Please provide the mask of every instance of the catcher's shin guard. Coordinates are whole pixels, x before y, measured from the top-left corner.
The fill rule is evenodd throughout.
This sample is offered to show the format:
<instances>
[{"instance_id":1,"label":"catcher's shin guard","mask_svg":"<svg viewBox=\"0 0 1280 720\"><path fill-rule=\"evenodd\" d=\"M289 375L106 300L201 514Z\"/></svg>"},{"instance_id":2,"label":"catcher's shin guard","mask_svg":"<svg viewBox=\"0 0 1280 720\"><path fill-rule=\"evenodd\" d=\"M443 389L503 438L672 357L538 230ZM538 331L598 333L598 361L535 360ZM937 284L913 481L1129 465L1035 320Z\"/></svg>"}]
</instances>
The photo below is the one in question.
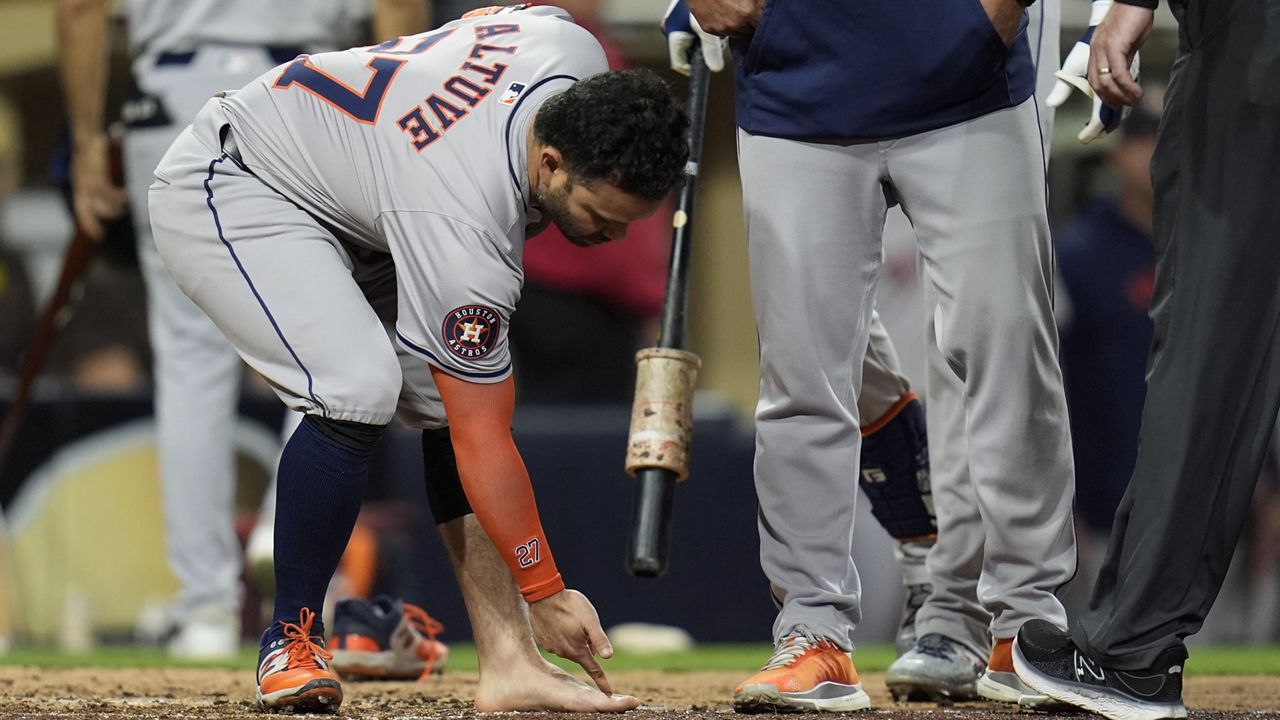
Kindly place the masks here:
<instances>
[{"instance_id":1,"label":"catcher's shin guard","mask_svg":"<svg viewBox=\"0 0 1280 720\"><path fill-rule=\"evenodd\" d=\"M923 407L914 393L907 393L880 418L863 428L860 484L871 503L872 513L892 538L900 540L930 536L938 532L931 493L926 428Z\"/></svg>"}]
</instances>

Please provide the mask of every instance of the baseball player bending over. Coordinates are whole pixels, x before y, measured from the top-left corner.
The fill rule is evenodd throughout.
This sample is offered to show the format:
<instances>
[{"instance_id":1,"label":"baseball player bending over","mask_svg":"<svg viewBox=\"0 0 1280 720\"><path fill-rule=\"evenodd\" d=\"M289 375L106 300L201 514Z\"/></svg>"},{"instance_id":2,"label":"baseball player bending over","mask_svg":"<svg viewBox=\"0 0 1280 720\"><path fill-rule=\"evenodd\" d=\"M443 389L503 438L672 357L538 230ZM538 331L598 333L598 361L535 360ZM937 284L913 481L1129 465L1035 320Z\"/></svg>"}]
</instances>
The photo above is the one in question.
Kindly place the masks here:
<instances>
[{"instance_id":1,"label":"baseball player bending over","mask_svg":"<svg viewBox=\"0 0 1280 720\"><path fill-rule=\"evenodd\" d=\"M147 190L163 153L214 92L245 84L266 70L299 54L343 47L342 33L355 22L354 6L371 5L379 38L416 32L426 27L425 8L414 0L382 0L354 4L345 0L314 0L303 3L262 3L255 0L129 0L122 4L127 22L135 92L125 107L124 166L128 197L110 182L104 119L108 89L109 12L114 3L107 0L61 0L58 4L59 50L73 148L72 183L78 225L95 237L101 237L105 221L132 210L140 269L147 288L146 304L155 388L156 447L163 500L166 556L178 586L169 610L175 631L167 646L171 657L202 660L234 657L239 644L241 552L235 533L235 430L242 364L220 330L174 286L155 249L146 210ZM283 437L291 434L299 418L290 412ZM268 497L263 506L268 515L275 505Z\"/></svg>"},{"instance_id":2,"label":"baseball player bending over","mask_svg":"<svg viewBox=\"0 0 1280 720\"><path fill-rule=\"evenodd\" d=\"M343 697L316 613L356 519L374 446L394 414L423 429L432 506L458 576L480 654L479 710L623 711L638 705L636 698L615 694L594 656L609 657L611 649L590 601L565 586L541 527L528 475L510 434L514 392L507 342L508 324L520 292L522 242L553 221L574 244L588 246L623 238L628 224L654 212L684 173L686 116L657 76L643 72L608 73L600 45L559 9L516 6L478 11L433 32L394 39L379 45L300 57L210 101L160 162L149 200L159 254L180 288L213 319L248 363L270 380L283 402L307 416L284 449L279 469L275 557L276 595L273 621L261 640L257 695L264 707L337 708ZM599 691L554 668L539 657L534 638L548 650L582 664ZM430 471L450 464L456 454L456 473Z\"/></svg>"}]
</instances>

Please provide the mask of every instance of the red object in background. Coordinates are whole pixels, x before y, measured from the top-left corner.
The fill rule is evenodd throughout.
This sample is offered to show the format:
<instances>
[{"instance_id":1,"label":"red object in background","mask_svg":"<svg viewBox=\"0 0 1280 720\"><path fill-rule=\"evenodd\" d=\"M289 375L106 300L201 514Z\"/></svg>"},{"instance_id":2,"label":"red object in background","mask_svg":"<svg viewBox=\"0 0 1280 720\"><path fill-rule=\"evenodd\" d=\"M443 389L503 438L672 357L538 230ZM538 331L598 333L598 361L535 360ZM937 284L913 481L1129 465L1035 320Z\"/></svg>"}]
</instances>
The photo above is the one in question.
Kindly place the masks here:
<instances>
[{"instance_id":1,"label":"red object in background","mask_svg":"<svg viewBox=\"0 0 1280 720\"><path fill-rule=\"evenodd\" d=\"M525 282L564 292L582 293L600 297L621 308L645 318L656 317L661 309L665 285L670 241L671 203L664 203L661 209L651 217L631 225L625 239L587 248L574 247L554 225L526 243L524 254Z\"/></svg>"},{"instance_id":2,"label":"red object in background","mask_svg":"<svg viewBox=\"0 0 1280 720\"><path fill-rule=\"evenodd\" d=\"M661 310L665 288L671 231L672 203L668 201L653 215L630 226L625 239L589 248L580 248L569 243L554 225L526 243L523 258L526 282L563 292L589 294L646 319L656 317ZM632 65L618 46L603 30L588 19L576 18L580 25L592 33L602 45L611 69L627 69Z\"/></svg>"}]
</instances>

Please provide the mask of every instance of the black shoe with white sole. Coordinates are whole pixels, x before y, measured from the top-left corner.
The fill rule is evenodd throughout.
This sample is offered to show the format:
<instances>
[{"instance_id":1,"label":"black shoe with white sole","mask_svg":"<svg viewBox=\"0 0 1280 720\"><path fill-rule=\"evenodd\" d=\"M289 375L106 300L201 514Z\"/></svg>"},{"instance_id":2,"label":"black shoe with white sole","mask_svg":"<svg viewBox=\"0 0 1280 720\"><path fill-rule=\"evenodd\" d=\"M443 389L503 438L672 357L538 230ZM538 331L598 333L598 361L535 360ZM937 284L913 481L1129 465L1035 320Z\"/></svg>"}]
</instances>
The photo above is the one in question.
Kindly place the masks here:
<instances>
[{"instance_id":1,"label":"black shoe with white sole","mask_svg":"<svg viewBox=\"0 0 1280 720\"><path fill-rule=\"evenodd\" d=\"M1184 718L1188 715L1182 701L1182 673L1187 654L1183 647L1170 648L1160 655L1152 667L1138 670L1120 670L1104 667L1081 653L1068 634L1044 620L1034 620L1022 625L1013 647L1013 663L1018 677L1032 688L1052 698L1116 720L1161 720L1167 718Z\"/></svg>"}]
</instances>

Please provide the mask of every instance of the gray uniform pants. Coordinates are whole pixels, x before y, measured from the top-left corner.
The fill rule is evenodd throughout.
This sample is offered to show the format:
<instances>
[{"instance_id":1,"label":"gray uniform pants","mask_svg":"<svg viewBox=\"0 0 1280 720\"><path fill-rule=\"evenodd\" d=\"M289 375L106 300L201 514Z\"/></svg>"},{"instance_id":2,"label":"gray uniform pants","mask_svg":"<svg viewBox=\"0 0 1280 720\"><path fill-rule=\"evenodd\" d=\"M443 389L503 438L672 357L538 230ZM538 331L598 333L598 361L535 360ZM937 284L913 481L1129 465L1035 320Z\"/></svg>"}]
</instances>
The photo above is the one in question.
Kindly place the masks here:
<instances>
[{"instance_id":1,"label":"gray uniform pants","mask_svg":"<svg viewBox=\"0 0 1280 720\"><path fill-rule=\"evenodd\" d=\"M905 394L911 390L910 380L904 373L891 336L877 314L873 314L868 350L863 367L863 388L857 399L861 421L865 426L883 416ZM1058 68L1060 44L1061 7L1060 0L1040 0L1028 9L1028 37L1037 75L1036 88L1044 154L1048 159L1054 119L1054 109L1045 107L1043 101L1055 84L1055 72ZM936 351L935 333L931 320L927 330L929 352ZM950 399L935 397L930 393L929 404ZM934 304L931 296L926 305L931 308Z\"/></svg>"},{"instance_id":2,"label":"gray uniform pants","mask_svg":"<svg viewBox=\"0 0 1280 720\"><path fill-rule=\"evenodd\" d=\"M905 584L930 583L933 591L916 618L917 637L937 632L962 642L985 654L992 636L1008 637L1018 628L1013 622L994 617L1002 614L1000 598L984 598L999 586L983 585L983 597L979 593L987 534L969 472L965 421L964 384L951 369L938 344L934 312L929 314L926 325L926 397L933 505L937 514L940 540L929 552L927 573L921 573L914 564L903 565ZM1041 0L1029 8L1028 36L1037 72L1036 90L1044 156L1048 158L1055 110L1044 106L1043 101L1053 87L1058 66L1061 5L1059 0ZM879 417L911 387L903 375L889 335L874 317L869 348L863 368L863 387L858 401L863 425ZM926 291L925 308L936 308L935 294ZM919 552L914 546L896 545L895 553ZM987 521L1000 523L998 516Z\"/></svg>"},{"instance_id":3,"label":"gray uniform pants","mask_svg":"<svg viewBox=\"0 0 1280 720\"><path fill-rule=\"evenodd\" d=\"M1004 536L1007 549L1020 546L1034 557L1043 550L1033 545L1042 537L1031 533L1020 544L1016 539L1017 530L1005 531L1000 526L1004 523L999 507L983 512L970 470L966 436L964 385L933 341L926 358L927 429L929 434L933 498L938 517L939 541L929 553L928 568L933 591L917 615L917 636L939 632L984 653L990 646L991 638L1011 638L1029 612L1037 612L1037 607L1019 608L1020 597L1004 597L1000 570L985 554L989 536ZM1048 158L1055 111L1042 105L1054 84L1059 55L1060 3L1055 0L1040 0L1029 9L1029 38L1037 72L1036 94L1041 122L1044 158ZM1044 617L1062 626L1066 617L1056 608ZM937 338L935 313L927 322L927 333L931 341ZM934 307L937 299L929 297L925 305Z\"/></svg>"},{"instance_id":4,"label":"gray uniform pants","mask_svg":"<svg viewBox=\"0 0 1280 720\"><path fill-rule=\"evenodd\" d=\"M1010 624L1041 616L1066 624L1053 590L1074 571L1075 551L1071 524L1072 464L1051 304L1052 258L1045 206L1044 168L1034 100L950 127L897 140L838 145L738 134L753 300L761 345L761 375L755 464L762 565L783 604L773 632L777 639L802 626L847 646L859 616L860 585L850 555L860 444L857 399L862 383L860 359L866 352L881 256L880 235L889 204L899 201L915 227L930 284L937 294L938 340L951 370L964 381L971 472L983 515L1001 519L1000 530L987 539L987 560L993 572L993 596L1019 608Z\"/></svg>"},{"instance_id":5,"label":"gray uniform pants","mask_svg":"<svg viewBox=\"0 0 1280 720\"><path fill-rule=\"evenodd\" d=\"M1130 484L1117 512L1108 553L1087 612L1075 624L1074 637L1083 650L1106 665L1128 670L1151 666L1160 653L1198 631L1221 586L1242 527L1280 405L1280 206L1275 195L1280 184L1280 0L1194 0L1172 5L1180 23L1181 53L1174 68L1152 166L1156 197L1155 231L1157 270L1151 313L1155 326L1137 461Z\"/></svg>"},{"instance_id":6,"label":"gray uniform pants","mask_svg":"<svg viewBox=\"0 0 1280 720\"><path fill-rule=\"evenodd\" d=\"M154 180L153 172L172 142L214 93L240 87L276 64L264 48L201 46L189 63L157 66L151 56L138 59L133 69L141 89L161 102L171 122L129 128L124 143L125 172L137 236L140 266L146 283L149 332L154 357L155 413L160 477L163 491L168 561L180 587L171 612L180 619L201 608L213 607L238 614L241 554L234 530L234 432L242 366L238 355L215 324L177 288L157 254L147 210L148 189Z\"/></svg>"}]
</instances>

